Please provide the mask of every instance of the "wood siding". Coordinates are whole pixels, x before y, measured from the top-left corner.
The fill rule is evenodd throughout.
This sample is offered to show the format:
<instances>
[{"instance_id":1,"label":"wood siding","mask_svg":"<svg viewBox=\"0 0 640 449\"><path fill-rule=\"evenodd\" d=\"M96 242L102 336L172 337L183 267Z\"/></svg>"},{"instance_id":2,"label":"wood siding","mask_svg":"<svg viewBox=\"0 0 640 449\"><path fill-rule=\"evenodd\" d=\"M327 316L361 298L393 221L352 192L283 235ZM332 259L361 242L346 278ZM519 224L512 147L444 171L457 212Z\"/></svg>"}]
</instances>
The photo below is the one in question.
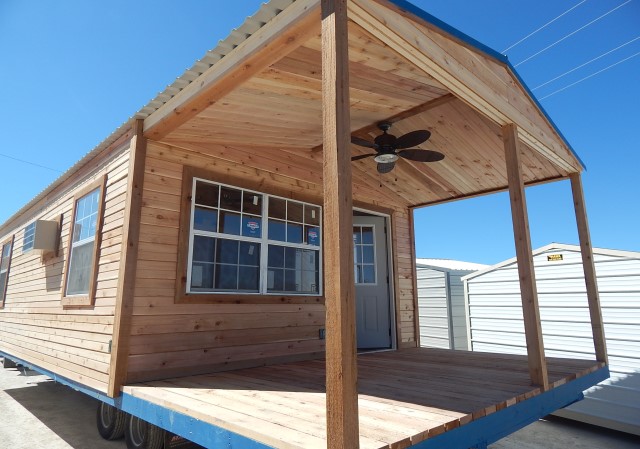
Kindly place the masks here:
<instances>
[{"instance_id":1,"label":"wood siding","mask_svg":"<svg viewBox=\"0 0 640 449\"><path fill-rule=\"evenodd\" d=\"M108 382L109 364L119 263L121 248L122 226L127 182L128 150L125 148L93 162L49 194L44 202L22 215L21 219L0 240L15 235L5 306L0 311L0 349L10 354L90 387L105 391ZM68 260L67 256L73 209L74 195L105 175L107 176L105 193L104 216L99 252L95 302L93 307L64 307L61 301ZM56 254L41 255L38 251L22 252L24 228L35 219L56 220L61 219L60 246Z\"/></svg>"},{"instance_id":2,"label":"wood siding","mask_svg":"<svg viewBox=\"0 0 640 449\"><path fill-rule=\"evenodd\" d=\"M272 303L264 301L265 296L260 297L259 305L244 302L240 304L229 303L209 304L175 303L175 286L177 269L179 222L183 169L185 165L198 167L218 175L217 181L228 182L229 177L244 178L253 183L259 183L260 191L322 204L321 160L290 156L284 151L278 159L273 149L268 157L262 157L254 150L248 151L220 146L183 148L150 141L147 150L141 218L140 240L128 364L128 382L192 373L199 373L259 365L284 360L323 356L325 342L319 339L319 331L325 324L325 308L323 303L296 303L294 296L288 301L275 296ZM392 211L393 246L395 250L397 322L399 347L415 347L414 313L408 210L403 207ZM380 205L372 205L367 196L354 194L354 204L379 210Z\"/></svg>"}]
</instances>

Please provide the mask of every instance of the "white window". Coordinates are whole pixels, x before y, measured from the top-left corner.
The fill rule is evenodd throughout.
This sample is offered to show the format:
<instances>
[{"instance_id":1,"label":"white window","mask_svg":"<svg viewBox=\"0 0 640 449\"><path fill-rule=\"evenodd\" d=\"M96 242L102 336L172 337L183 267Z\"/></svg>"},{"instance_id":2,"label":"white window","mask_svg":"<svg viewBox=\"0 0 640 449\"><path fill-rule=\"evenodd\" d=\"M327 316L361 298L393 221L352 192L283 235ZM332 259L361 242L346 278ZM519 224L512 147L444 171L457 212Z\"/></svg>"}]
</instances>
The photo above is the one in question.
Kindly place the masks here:
<instances>
[{"instance_id":1,"label":"white window","mask_svg":"<svg viewBox=\"0 0 640 449\"><path fill-rule=\"evenodd\" d=\"M99 210L100 193L101 189L97 188L76 201L69 260L66 287L66 296L85 295L89 294L94 261L94 251Z\"/></svg>"},{"instance_id":2,"label":"white window","mask_svg":"<svg viewBox=\"0 0 640 449\"><path fill-rule=\"evenodd\" d=\"M321 208L315 205L268 195L262 193L194 178L191 207L191 220L187 293L234 293L319 295L321 274L320 234Z\"/></svg>"},{"instance_id":3,"label":"white window","mask_svg":"<svg viewBox=\"0 0 640 449\"><path fill-rule=\"evenodd\" d=\"M35 229L36 223L35 221L25 227L23 241L22 252L24 253L32 249L33 249L35 236Z\"/></svg>"},{"instance_id":4,"label":"white window","mask_svg":"<svg viewBox=\"0 0 640 449\"><path fill-rule=\"evenodd\" d=\"M10 264L11 254L12 241L10 239L0 246L0 306L1 308L4 304L8 282L9 268Z\"/></svg>"},{"instance_id":5,"label":"white window","mask_svg":"<svg viewBox=\"0 0 640 449\"><path fill-rule=\"evenodd\" d=\"M375 248L374 239L374 227L366 225L364 226L353 226L354 255L354 278L356 284L376 284Z\"/></svg>"}]
</instances>

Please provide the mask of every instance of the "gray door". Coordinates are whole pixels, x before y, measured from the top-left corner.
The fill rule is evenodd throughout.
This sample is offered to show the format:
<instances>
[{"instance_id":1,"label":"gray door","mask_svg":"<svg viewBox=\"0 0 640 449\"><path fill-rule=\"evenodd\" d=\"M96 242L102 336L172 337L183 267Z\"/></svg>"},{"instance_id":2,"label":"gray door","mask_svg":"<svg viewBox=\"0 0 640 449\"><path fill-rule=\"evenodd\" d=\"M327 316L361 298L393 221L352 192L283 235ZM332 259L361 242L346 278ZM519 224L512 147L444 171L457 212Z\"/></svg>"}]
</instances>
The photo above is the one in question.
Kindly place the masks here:
<instances>
[{"instance_id":1,"label":"gray door","mask_svg":"<svg viewBox=\"0 0 640 449\"><path fill-rule=\"evenodd\" d=\"M388 264L387 241L385 233L385 218L374 216L353 216L354 263L354 270L356 297L356 315L357 345L359 349L391 348L390 296Z\"/></svg>"}]
</instances>

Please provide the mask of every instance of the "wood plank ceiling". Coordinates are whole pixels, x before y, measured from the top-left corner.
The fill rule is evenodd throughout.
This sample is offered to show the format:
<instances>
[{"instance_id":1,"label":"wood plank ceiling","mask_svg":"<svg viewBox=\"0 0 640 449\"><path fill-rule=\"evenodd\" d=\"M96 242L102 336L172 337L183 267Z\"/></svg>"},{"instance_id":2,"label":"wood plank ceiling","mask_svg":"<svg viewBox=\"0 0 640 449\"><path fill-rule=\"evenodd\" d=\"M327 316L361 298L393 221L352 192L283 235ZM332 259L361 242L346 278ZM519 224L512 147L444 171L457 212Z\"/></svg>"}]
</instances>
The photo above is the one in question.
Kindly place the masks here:
<instances>
[{"instance_id":1,"label":"wood plank ceiling","mask_svg":"<svg viewBox=\"0 0 640 449\"><path fill-rule=\"evenodd\" d=\"M428 129L432 134L431 139L419 148L441 151L446 156L442 162L423 163L400 160L390 174L378 174L373 157L353 162L354 193L396 204L409 206L433 203L507 188L506 167L500 126L452 95L443 85L396 53L378 39L356 24L350 23L349 33L350 61L351 128L354 132L365 129L359 136L371 139L379 133L373 124L396 116L391 133L398 136L416 129ZM321 70L320 36L316 36L194 117L168 134L161 141L245 164L250 160L266 170L321 184L322 169ZM525 144L521 144L524 178L526 184L565 177L568 173ZM352 145L352 155L368 153L367 149Z\"/></svg>"}]
</instances>

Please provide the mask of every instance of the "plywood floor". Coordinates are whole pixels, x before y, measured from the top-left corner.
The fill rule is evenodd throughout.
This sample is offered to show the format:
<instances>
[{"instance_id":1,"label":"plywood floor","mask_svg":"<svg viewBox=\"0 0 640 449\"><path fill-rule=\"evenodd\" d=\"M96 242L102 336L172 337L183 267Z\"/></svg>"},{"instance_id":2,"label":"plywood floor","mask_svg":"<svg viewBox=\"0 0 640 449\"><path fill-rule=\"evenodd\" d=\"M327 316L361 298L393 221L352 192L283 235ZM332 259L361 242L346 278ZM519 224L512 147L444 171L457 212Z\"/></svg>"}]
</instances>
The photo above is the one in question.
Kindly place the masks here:
<instances>
[{"instance_id":1,"label":"plywood floor","mask_svg":"<svg viewBox=\"0 0 640 449\"><path fill-rule=\"evenodd\" d=\"M418 348L400 351L364 354L358 356L359 393L360 447L364 449L407 447L538 394L539 390L530 385L526 357L521 356ZM157 381L127 386L123 391L131 395L188 415L277 448L326 448L325 382L324 361L302 362ZM593 371L599 367L595 361L561 359L548 359L549 379L557 386Z\"/></svg>"}]
</instances>

